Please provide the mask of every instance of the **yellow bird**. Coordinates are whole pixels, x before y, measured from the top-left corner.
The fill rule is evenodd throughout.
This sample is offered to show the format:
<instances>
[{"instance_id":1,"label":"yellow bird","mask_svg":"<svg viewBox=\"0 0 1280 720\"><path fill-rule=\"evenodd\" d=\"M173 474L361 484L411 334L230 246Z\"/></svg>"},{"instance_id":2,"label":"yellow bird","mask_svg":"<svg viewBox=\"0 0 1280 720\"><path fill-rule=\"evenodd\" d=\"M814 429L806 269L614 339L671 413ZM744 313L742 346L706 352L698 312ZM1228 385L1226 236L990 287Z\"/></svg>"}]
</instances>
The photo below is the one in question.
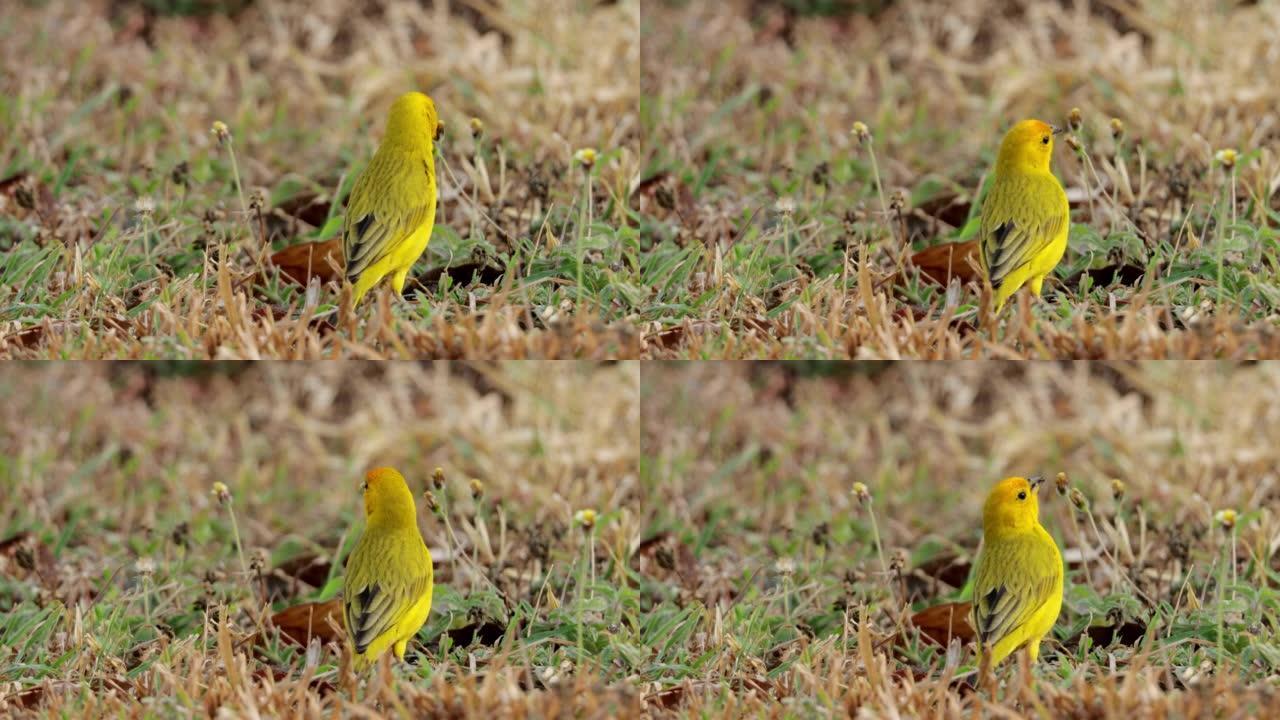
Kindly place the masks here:
<instances>
[{"instance_id":1,"label":"yellow bird","mask_svg":"<svg viewBox=\"0 0 1280 720\"><path fill-rule=\"evenodd\" d=\"M347 277L354 285L354 303L358 305L365 294L389 274L396 294L402 293L407 274L428 245L434 223L438 193L434 162L434 144L442 127L432 100L426 94L411 92L401 96L391 107L383 140L369 165L357 180L349 197L343 232L343 243Z\"/></svg>"},{"instance_id":2,"label":"yellow bird","mask_svg":"<svg viewBox=\"0 0 1280 720\"><path fill-rule=\"evenodd\" d=\"M370 470L362 487L367 527L347 560L344 581L344 618L357 672L372 665L389 648L393 648L397 658L403 660L407 645L426 621L431 605L433 582L432 558L419 530L414 498L403 476L392 468L383 467Z\"/></svg>"},{"instance_id":3,"label":"yellow bird","mask_svg":"<svg viewBox=\"0 0 1280 720\"><path fill-rule=\"evenodd\" d=\"M1017 649L1026 646L1032 663L1037 660L1042 637L1048 633L1056 621L1062 604L1064 575L1063 562L1056 543L1039 522L1037 491L1043 478L1009 477L997 484L986 500L983 512L983 547L976 563L973 602L973 626L978 636L980 657L988 655L992 669Z\"/></svg>"},{"instance_id":4,"label":"yellow bird","mask_svg":"<svg viewBox=\"0 0 1280 720\"><path fill-rule=\"evenodd\" d=\"M1069 205L1064 189L1050 168L1054 144L1052 136L1060 130L1039 120L1027 119L1016 124L1003 138L994 170L992 183L982 207L978 237L982 269L995 293L996 314L1000 312L1007 300L1024 284L1028 284L1033 294L1039 298L1043 280L1061 260L1067 246L1069 226Z\"/></svg>"}]
</instances>

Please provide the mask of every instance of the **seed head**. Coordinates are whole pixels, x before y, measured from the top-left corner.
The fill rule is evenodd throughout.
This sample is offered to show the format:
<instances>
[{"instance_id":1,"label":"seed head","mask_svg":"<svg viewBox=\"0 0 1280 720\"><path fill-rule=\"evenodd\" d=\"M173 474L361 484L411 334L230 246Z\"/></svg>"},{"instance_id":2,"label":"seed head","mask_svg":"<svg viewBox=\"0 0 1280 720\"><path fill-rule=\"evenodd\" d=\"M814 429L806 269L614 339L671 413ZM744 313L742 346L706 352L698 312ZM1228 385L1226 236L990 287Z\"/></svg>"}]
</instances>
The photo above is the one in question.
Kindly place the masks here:
<instances>
[{"instance_id":1,"label":"seed head","mask_svg":"<svg viewBox=\"0 0 1280 720\"><path fill-rule=\"evenodd\" d=\"M1080 108L1076 107L1072 107L1068 116L1068 125L1072 131L1078 131L1082 125L1082 114Z\"/></svg>"},{"instance_id":2,"label":"seed head","mask_svg":"<svg viewBox=\"0 0 1280 720\"><path fill-rule=\"evenodd\" d=\"M1069 499L1071 503L1078 511L1085 512L1088 510L1088 503L1083 493L1077 488L1071 488L1069 495Z\"/></svg>"},{"instance_id":3,"label":"seed head","mask_svg":"<svg viewBox=\"0 0 1280 720\"><path fill-rule=\"evenodd\" d=\"M156 568L154 560L149 557L141 557L136 561L135 566L136 572L143 577L149 577L154 574Z\"/></svg>"},{"instance_id":4,"label":"seed head","mask_svg":"<svg viewBox=\"0 0 1280 720\"><path fill-rule=\"evenodd\" d=\"M144 217L150 217L155 212L155 202L151 197L143 195L136 198L134 207L135 212Z\"/></svg>"},{"instance_id":5,"label":"seed head","mask_svg":"<svg viewBox=\"0 0 1280 720\"><path fill-rule=\"evenodd\" d=\"M427 507L432 513L437 514L440 512L440 505L434 494L431 490L428 490L423 493L424 504L425 503Z\"/></svg>"},{"instance_id":6,"label":"seed head","mask_svg":"<svg viewBox=\"0 0 1280 720\"><path fill-rule=\"evenodd\" d=\"M227 125L219 119L212 123L211 131L221 146L225 146L231 143L232 136Z\"/></svg>"},{"instance_id":7,"label":"seed head","mask_svg":"<svg viewBox=\"0 0 1280 720\"><path fill-rule=\"evenodd\" d=\"M851 133L861 146L872 143L872 136L867 125L860 121L855 121L852 126Z\"/></svg>"},{"instance_id":8,"label":"seed head","mask_svg":"<svg viewBox=\"0 0 1280 720\"><path fill-rule=\"evenodd\" d=\"M442 467L436 467L432 474L432 484L435 489L439 490L443 489L445 479L444 472Z\"/></svg>"},{"instance_id":9,"label":"seed head","mask_svg":"<svg viewBox=\"0 0 1280 720\"><path fill-rule=\"evenodd\" d=\"M484 494L485 487L483 482L477 478L472 478L470 481L470 489L474 499L479 500Z\"/></svg>"},{"instance_id":10,"label":"seed head","mask_svg":"<svg viewBox=\"0 0 1280 720\"><path fill-rule=\"evenodd\" d=\"M1233 168L1238 158L1238 152L1234 149L1229 148L1220 150L1215 153L1215 159L1227 169Z\"/></svg>"},{"instance_id":11,"label":"seed head","mask_svg":"<svg viewBox=\"0 0 1280 720\"><path fill-rule=\"evenodd\" d=\"M871 496L866 485L860 481L853 483L851 492L860 504L867 504L871 502Z\"/></svg>"},{"instance_id":12,"label":"seed head","mask_svg":"<svg viewBox=\"0 0 1280 720\"><path fill-rule=\"evenodd\" d=\"M1069 483L1066 472L1058 472L1055 481L1056 489L1060 495L1065 495L1069 485Z\"/></svg>"},{"instance_id":13,"label":"seed head","mask_svg":"<svg viewBox=\"0 0 1280 720\"><path fill-rule=\"evenodd\" d=\"M1222 525L1227 530L1232 530L1236 524L1237 518L1237 512L1233 509L1224 509L1217 512L1215 516L1215 521Z\"/></svg>"},{"instance_id":14,"label":"seed head","mask_svg":"<svg viewBox=\"0 0 1280 720\"><path fill-rule=\"evenodd\" d=\"M260 211L266 208L268 199L266 191L261 188L256 188L251 194L249 200L249 206L251 210Z\"/></svg>"},{"instance_id":15,"label":"seed head","mask_svg":"<svg viewBox=\"0 0 1280 720\"><path fill-rule=\"evenodd\" d=\"M583 166L589 169L593 167L597 158L597 151L592 148L582 148L575 152L574 159Z\"/></svg>"},{"instance_id":16,"label":"seed head","mask_svg":"<svg viewBox=\"0 0 1280 720\"><path fill-rule=\"evenodd\" d=\"M1065 139L1067 145L1077 152L1082 150L1083 145L1079 139L1073 134L1069 134Z\"/></svg>"},{"instance_id":17,"label":"seed head","mask_svg":"<svg viewBox=\"0 0 1280 720\"><path fill-rule=\"evenodd\" d=\"M597 520L597 512L593 509L581 509L575 513L573 518L574 522L582 527L586 531L590 531L594 526Z\"/></svg>"},{"instance_id":18,"label":"seed head","mask_svg":"<svg viewBox=\"0 0 1280 720\"><path fill-rule=\"evenodd\" d=\"M476 117L472 117L470 120L470 127L473 138L480 138L484 132L484 124L482 120Z\"/></svg>"},{"instance_id":19,"label":"seed head","mask_svg":"<svg viewBox=\"0 0 1280 720\"><path fill-rule=\"evenodd\" d=\"M1111 487L1114 500L1118 502L1124 499L1126 487L1124 482L1118 478L1111 480Z\"/></svg>"},{"instance_id":20,"label":"seed head","mask_svg":"<svg viewBox=\"0 0 1280 720\"><path fill-rule=\"evenodd\" d=\"M904 189L900 188L893 192L890 198L889 209L900 212L908 207L908 195Z\"/></svg>"},{"instance_id":21,"label":"seed head","mask_svg":"<svg viewBox=\"0 0 1280 720\"><path fill-rule=\"evenodd\" d=\"M220 504L225 506L230 504L232 500L232 496L227 485L220 481L213 483L211 492Z\"/></svg>"},{"instance_id":22,"label":"seed head","mask_svg":"<svg viewBox=\"0 0 1280 720\"><path fill-rule=\"evenodd\" d=\"M907 551L902 548L898 548L893 553L889 563L889 569L896 574L900 574L907 565L909 558Z\"/></svg>"},{"instance_id":23,"label":"seed head","mask_svg":"<svg viewBox=\"0 0 1280 720\"><path fill-rule=\"evenodd\" d=\"M1125 133L1125 127L1123 122L1121 119L1113 117L1110 121L1110 127L1113 137L1119 138Z\"/></svg>"},{"instance_id":24,"label":"seed head","mask_svg":"<svg viewBox=\"0 0 1280 720\"><path fill-rule=\"evenodd\" d=\"M776 571L781 575L790 577L795 571L795 561L789 557L781 557L776 561L775 566Z\"/></svg>"}]
</instances>

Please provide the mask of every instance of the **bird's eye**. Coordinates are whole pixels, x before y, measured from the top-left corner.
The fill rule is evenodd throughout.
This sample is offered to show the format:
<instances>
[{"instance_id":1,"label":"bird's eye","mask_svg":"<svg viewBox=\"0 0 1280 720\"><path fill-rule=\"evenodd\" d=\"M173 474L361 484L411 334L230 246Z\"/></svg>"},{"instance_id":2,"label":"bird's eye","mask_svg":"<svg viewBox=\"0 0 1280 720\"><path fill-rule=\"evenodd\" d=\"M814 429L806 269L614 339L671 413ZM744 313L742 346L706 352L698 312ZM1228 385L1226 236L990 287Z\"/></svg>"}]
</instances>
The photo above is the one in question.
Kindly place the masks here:
<instances>
[{"instance_id":1,"label":"bird's eye","mask_svg":"<svg viewBox=\"0 0 1280 720\"><path fill-rule=\"evenodd\" d=\"M1050 141L1050 137L1048 136L1043 136L1042 139L1042 144L1047 145L1048 145Z\"/></svg>"},{"instance_id":2,"label":"bird's eye","mask_svg":"<svg viewBox=\"0 0 1280 720\"><path fill-rule=\"evenodd\" d=\"M1027 495L1025 491L1020 491L1017 496L1019 500L1025 500Z\"/></svg>"}]
</instances>

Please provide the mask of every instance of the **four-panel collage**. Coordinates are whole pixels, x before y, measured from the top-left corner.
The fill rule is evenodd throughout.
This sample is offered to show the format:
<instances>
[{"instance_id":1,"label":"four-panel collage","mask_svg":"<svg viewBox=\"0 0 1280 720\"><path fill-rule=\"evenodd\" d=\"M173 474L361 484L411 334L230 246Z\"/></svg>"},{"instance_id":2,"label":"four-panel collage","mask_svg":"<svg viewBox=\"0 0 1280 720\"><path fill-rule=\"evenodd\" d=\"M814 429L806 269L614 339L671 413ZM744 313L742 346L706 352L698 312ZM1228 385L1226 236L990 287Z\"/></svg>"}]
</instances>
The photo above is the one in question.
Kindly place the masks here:
<instances>
[{"instance_id":1,"label":"four-panel collage","mask_svg":"<svg viewBox=\"0 0 1280 720\"><path fill-rule=\"evenodd\" d=\"M924 718L1259 718L1280 716L1280 431L1280 91L1272 80L1280 3L1215 0L6 0L0 3L0 517L0 717L79 718Z\"/></svg>"}]
</instances>

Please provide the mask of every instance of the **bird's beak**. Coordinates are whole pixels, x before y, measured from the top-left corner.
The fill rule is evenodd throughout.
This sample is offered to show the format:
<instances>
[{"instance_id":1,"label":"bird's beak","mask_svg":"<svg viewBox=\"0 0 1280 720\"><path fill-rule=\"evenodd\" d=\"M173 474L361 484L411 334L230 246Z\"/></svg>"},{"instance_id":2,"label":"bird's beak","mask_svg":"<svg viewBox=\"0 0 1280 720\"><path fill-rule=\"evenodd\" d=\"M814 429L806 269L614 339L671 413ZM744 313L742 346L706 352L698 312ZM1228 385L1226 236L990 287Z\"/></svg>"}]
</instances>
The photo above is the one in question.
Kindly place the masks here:
<instances>
[{"instance_id":1,"label":"bird's beak","mask_svg":"<svg viewBox=\"0 0 1280 720\"><path fill-rule=\"evenodd\" d=\"M1037 475L1027 479L1033 491L1038 491L1038 487L1044 482L1043 476Z\"/></svg>"},{"instance_id":2,"label":"bird's beak","mask_svg":"<svg viewBox=\"0 0 1280 720\"><path fill-rule=\"evenodd\" d=\"M1052 134L1057 135L1061 134L1064 129L1058 126L1054 126L1050 126Z\"/></svg>"}]
</instances>

